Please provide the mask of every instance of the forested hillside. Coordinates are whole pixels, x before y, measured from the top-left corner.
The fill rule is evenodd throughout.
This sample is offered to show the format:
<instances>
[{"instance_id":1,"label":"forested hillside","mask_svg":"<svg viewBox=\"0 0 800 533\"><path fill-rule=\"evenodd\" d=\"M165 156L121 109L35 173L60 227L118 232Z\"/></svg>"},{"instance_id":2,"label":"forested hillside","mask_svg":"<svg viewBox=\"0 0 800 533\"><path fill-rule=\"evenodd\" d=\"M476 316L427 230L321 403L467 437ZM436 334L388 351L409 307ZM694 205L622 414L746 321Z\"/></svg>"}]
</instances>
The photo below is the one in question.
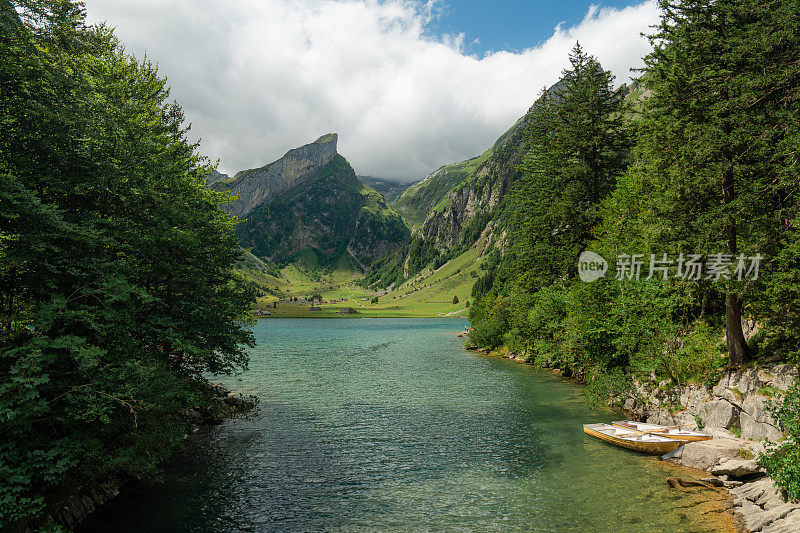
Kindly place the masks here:
<instances>
[{"instance_id":1,"label":"forested hillside","mask_svg":"<svg viewBox=\"0 0 800 533\"><path fill-rule=\"evenodd\" d=\"M627 390L633 377L673 383L714 382L725 368L765 361L798 363L800 328L796 306L800 276L798 240L800 165L798 158L800 98L800 41L796 31L800 18L797 1L719 1L714 3L687 1L662 2L663 20L650 38L654 48L639 79L638 101L627 103L593 56L576 46L561 86L552 94L543 94L529 127L521 176L510 192L511 233L501 261L476 283L470 314L473 344L489 349L503 347L541 365L584 378L600 399ZM770 473L797 496L798 413L783 409L781 425L791 438L769 463ZM594 251L594 264L582 262L580 267L594 270L600 278L593 281L578 269L582 251ZM797 387L784 404L796 406ZM599 270L597 257L607 262L608 272Z\"/></svg>"},{"instance_id":2,"label":"forested hillside","mask_svg":"<svg viewBox=\"0 0 800 533\"><path fill-rule=\"evenodd\" d=\"M130 57L107 27L86 27L81 5L66 1L2 1L0 11L0 288L0 528L35 529L46 519L65 511L67 499L112 476L153 477L160 463L182 442L190 425L190 410L207 404L213 393L204 376L207 372L222 373L246 367L245 347L252 341L247 318L252 299L233 271L243 253L233 234L233 221L221 207L228 195L207 189L205 176L210 170L187 137L181 107L170 99L167 84L153 64Z\"/></svg>"}]
</instances>

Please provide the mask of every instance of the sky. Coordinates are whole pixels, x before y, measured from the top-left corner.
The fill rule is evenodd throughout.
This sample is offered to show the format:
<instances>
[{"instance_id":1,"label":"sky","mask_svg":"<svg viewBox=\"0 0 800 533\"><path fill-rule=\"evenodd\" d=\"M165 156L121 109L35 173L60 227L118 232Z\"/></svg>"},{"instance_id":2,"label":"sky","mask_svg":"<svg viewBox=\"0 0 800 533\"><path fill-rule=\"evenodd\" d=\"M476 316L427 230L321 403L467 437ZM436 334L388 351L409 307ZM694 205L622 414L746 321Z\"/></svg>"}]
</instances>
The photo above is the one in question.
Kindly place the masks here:
<instances>
[{"instance_id":1,"label":"sky","mask_svg":"<svg viewBox=\"0 0 800 533\"><path fill-rule=\"evenodd\" d=\"M414 182L444 164L461 161L482 153L529 108L544 87L554 84L568 64L568 52L577 41L617 76L617 84L631 80L630 68L640 66L650 44L640 35L659 21L656 1L607 0L596 4L578 0L544 1L518 0L85 0L89 23L107 22L132 54L156 62L193 127L189 137L201 140L200 152L219 162L219 171L230 174L278 160L287 150L310 142L326 132L339 133L339 149L359 174Z\"/></svg>"}]
</instances>

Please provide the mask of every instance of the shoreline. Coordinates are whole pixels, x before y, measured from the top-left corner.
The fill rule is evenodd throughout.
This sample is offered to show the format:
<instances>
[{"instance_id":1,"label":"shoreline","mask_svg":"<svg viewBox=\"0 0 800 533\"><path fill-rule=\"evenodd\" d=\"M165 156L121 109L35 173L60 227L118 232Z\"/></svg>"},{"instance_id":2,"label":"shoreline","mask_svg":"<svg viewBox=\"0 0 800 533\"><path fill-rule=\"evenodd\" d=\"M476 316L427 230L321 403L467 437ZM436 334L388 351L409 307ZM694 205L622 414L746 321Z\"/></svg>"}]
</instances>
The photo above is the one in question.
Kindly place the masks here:
<instances>
[{"instance_id":1,"label":"shoreline","mask_svg":"<svg viewBox=\"0 0 800 533\"><path fill-rule=\"evenodd\" d=\"M800 503L788 500L785 491L778 488L757 461L758 454L764 450L764 442L738 437L723 427L700 428L713 436L711 440L687 443L678 449L673 457L661 460L693 478L688 480L673 476L667 480L671 487L682 492L693 491L703 495L703 502L720 503L720 499L708 498L713 494L721 494L725 497L721 508L704 512L720 513L729 517L728 529L732 531L773 533L788 531L800 531ZM675 412L659 403L655 407L640 398L626 400L621 410L633 418L655 423L679 424L695 430L698 425L688 420L690 412ZM742 382L741 374L758 373L758 369L749 369L738 372L729 372L712 391L716 394L742 394L734 385ZM540 369L546 369L530 363L524 356L504 350L489 351L473 347L464 348L486 357L499 357ZM797 375L797 368L790 365L775 365L786 373L780 378L784 381ZM557 368L549 368L554 373L577 384L581 382L580 376L565 376ZM647 392L647 384L637 384L637 392ZM674 395L664 394L664 399L674 399ZM770 422L762 420L761 424L768 428ZM699 394L696 386L689 394ZM677 396L684 399L686 392Z\"/></svg>"},{"instance_id":2,"label":"shoreline","mask_svg":"<svg viewBox=\"0 0 800 533\"><path fill-rule=\"evenodd\" d=\"M44 517L41 526L49 524L58 524L71 529L77 528L90 519L93 513L139 480L117 473L102 478L90 481L76 491L66 494L61 500L51 504L51 509ZM216 383L209 383L209 390L215 393L208 400L208 404L197 408L186 409L180 413L190 421L183 441L189 440L204 430L218 425L226 421L246 414L257 406L257 400L233 392ZM178 446L171 457L160 468L166 467L176 453L180 452L182 447ZM23 530L30 529L23 524Z\"/></svg>"}]
</instances>

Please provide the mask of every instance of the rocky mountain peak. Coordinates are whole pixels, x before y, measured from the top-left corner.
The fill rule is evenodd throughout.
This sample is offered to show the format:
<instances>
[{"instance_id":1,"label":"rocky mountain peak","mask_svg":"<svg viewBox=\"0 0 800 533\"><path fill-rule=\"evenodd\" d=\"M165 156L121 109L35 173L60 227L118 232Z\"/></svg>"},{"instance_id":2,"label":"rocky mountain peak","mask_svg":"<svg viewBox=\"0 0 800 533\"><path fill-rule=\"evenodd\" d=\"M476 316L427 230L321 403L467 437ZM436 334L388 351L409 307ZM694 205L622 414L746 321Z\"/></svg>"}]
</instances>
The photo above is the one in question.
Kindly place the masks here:
<instances>
[{"instance_id":1,"label":"rocky mountain peak","mask_svg":"<svg viewBox=\"0 0 800 533\"><path fill-rule=\"evenodd\" d=\"M239 172L231 179L220 179L213 183L214 188L220 190L230 190L232 194L240 196L229 205L230 212L242 219L260 206L270 202L278 196L306 182L316 172L330 163L336 157L338 136L335 132L323 135L313 142L290 150L279 160L259 168Z\"/></svg>"}]
</instances>

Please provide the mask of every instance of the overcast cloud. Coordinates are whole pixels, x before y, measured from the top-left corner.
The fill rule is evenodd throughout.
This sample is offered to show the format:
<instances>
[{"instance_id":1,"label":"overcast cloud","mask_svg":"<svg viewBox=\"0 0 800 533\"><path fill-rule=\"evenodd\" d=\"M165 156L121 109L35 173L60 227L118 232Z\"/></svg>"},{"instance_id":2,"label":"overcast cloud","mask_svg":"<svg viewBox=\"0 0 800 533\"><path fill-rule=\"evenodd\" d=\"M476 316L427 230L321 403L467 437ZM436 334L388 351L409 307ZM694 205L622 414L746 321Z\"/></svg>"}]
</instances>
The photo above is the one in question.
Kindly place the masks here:
<instances>
[{"instance_id":1,"label":"overcast cloud","mask_svg":"<svg viewBox=\"0 0 800 533\"><path fill-rule=\"evenodd\" d=\"M430 37L425 28L436 8L406 1L241 0L86 0L90 23L107 20L130 52L141 58L146 53L169 79L173 95L183 106L195 137L202 138L201 152L220 161L220 170L229 173L274 161L291 148L304 144L327 132L339 132L339 150L360 174L414 181L444 164L463 160L481 153L528 109L542 88L556 82L576 39L616 75L618 83L630 80L630 68L640 66L650 46L640 35L659 20L655 0L620 10L591 8L582 22L572 28L558 27L547 41L517 53L501 51L478 57L463 53L463 36Z\"/></svg>"}]
</instances>

